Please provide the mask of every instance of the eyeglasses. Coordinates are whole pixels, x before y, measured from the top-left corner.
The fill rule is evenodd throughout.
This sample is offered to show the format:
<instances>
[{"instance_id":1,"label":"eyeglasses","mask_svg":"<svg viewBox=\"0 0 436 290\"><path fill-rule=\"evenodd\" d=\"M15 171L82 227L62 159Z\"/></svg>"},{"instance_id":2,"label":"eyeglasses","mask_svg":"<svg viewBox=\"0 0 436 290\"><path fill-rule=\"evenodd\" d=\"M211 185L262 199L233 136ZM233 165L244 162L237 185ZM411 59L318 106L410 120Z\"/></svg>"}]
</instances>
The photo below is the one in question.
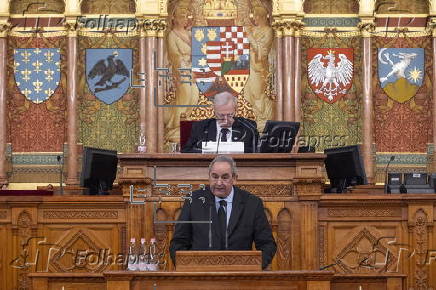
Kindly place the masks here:
<instances>
[{"instance_id":1,"label":"eyeglasses","mask_svg":"<svg viewBox=\"0 0 436 290\"><path fill-rule=\"evenodd\" d=\"M233 118L235 115L235 113L225 114L214 113L216 114L214 115L218 118L216 119L227 119L225 118L229 119Z\"/></svg>"}]
</instances>

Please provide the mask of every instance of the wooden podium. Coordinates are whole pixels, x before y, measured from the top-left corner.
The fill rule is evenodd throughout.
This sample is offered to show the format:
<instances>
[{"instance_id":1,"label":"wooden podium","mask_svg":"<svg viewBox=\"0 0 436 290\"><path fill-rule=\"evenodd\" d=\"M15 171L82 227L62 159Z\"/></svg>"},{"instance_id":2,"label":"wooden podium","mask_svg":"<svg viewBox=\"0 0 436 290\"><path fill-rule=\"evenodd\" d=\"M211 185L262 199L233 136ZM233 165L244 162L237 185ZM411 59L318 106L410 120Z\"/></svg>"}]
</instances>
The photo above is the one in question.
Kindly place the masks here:
<instances>
[{"instance_id":1,"label":"wooden podium","mask_svg":"<svg viewBox=\"0 0 436 290\"><path fill-rule=\"evenodd\" d=\"M261 251L176 251L176 272L207 272L230 271L261 271L262 260Z\"/></svg>"}]
</instances>

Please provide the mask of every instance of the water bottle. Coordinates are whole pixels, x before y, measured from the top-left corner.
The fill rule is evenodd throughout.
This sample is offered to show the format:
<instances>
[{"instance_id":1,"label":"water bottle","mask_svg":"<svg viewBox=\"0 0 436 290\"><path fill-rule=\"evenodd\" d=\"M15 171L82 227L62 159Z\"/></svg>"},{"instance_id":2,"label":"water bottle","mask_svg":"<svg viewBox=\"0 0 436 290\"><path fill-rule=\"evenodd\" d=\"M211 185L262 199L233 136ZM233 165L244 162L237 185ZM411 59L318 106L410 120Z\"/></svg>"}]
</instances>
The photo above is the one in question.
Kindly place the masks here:
<instances>
[{"instance_id":1,"label":"water bottle","mask_svg":"<svg viewBox=\"0 0 436 290\"><path fill-rule=\"evenodd\" d=\"M156 240L155 238L151 238L150 242L149 253L149 261L147 265L148 272L149 271L158 271L158 264L159 262L157 250Z\"/></svg>"},{"instance_id":2,"label":"water bottle","mask_svg":"<svg viewBox=\"0 0 436 290\"><path fill-rule=\"evenodd\" d=\"M136 271L137 269L137 256L138 258L137 251L136 242L135 238L131 238L129 246L128 257L128 262L127 269L130 271Z\"/></svg>"},{"instance_id":3,"label":"water bottle","mask_svg":"<svg viewBox=\"0 0 436 290\"><path fill-rule=\"evenodd\" d=\"M147 271L148 257L148 246L146 245L145 238L141 238L141 242L139 252L139 262L138 266L140 271Z\"/></svg>"}]
</instances>

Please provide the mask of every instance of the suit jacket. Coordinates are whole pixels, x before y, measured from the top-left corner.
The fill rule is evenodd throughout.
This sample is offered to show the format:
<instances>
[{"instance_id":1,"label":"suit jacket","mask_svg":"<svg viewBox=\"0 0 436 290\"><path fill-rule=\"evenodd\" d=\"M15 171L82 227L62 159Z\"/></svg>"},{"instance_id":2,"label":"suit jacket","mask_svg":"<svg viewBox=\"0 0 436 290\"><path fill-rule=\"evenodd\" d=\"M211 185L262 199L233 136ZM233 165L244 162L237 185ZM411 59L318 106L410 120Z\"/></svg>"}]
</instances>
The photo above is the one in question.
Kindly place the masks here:
<instances>
[{"instance_id":1,"label":"suit jacket","mask_svg":"<svg viewBox=\"0 0 436 290\"><path fill-rule=\"evenodd\" d=\"M276 251L276 244L272 235L272 231L264 211L262 200L258 197L246 191L240 189L234 186L234 194L231 214L227 229L228 233L228 250L252 250L252 244L255 243L256 250L262 250L262 268L266 268L270 263ZM212 224L208 223L176 223L174 235L170 245L170 255L175 264L175 255L177 250L225 250L220 248L220 233L217 227L218 216L215 204L215 198L208 187L204 189L192 192L192 202L186 200L178 220L181 221L212 221ZM209 236L211 237L210 243Z\"/></svg>"},{"instance_id":2,"label":"suit jacket","mask_svg":"<svg viewBox=\"0 0 436 290\"><path fill-rule=\"evenodd\" d=\"M217 136L216 119L212 118L196 122L192 126L191 135L181 152L187 153L197 153L202 151L202 146L201 142L210 141L217 141ZM244 153L253 153L253 144L256 148L259 137L257 130L257 125L255 121L240 117L236 117L232 126L232 141L239 142L244 142Z\"/></svg>"}]
</instances>

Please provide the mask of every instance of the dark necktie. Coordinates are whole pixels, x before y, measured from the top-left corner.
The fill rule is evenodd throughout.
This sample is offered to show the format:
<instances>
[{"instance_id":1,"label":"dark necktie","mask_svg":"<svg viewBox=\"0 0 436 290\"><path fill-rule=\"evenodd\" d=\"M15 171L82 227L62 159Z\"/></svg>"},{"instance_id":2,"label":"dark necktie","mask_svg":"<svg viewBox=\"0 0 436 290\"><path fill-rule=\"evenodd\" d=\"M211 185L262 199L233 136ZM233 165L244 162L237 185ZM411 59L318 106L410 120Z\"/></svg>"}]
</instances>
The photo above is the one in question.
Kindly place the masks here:
<instances>
[{"instance_id":1,"label":"dark necktie","mask_svg":"<svg viewBox=\"0 0 436 290\"><path fill-rule=\"evenodd\" d=\"M223 142L227 142L227 136L230 131L228 128L222 128L221 131L221 140L219 141Z\"/></svg>"},{"instance_id":2,"label":"dark necktie","mask_svg":"<svg viewBox=\"0 0 436 290\"><path fill-rule=\"evenodd\" d=\"M224 200L220 200L220 206L218 210L218 215L220 238L220 249L224 250L225 248L226 250L226 241L227 221L227 217L226 210L227 202Z\"/></svg>"}]
</instances>

